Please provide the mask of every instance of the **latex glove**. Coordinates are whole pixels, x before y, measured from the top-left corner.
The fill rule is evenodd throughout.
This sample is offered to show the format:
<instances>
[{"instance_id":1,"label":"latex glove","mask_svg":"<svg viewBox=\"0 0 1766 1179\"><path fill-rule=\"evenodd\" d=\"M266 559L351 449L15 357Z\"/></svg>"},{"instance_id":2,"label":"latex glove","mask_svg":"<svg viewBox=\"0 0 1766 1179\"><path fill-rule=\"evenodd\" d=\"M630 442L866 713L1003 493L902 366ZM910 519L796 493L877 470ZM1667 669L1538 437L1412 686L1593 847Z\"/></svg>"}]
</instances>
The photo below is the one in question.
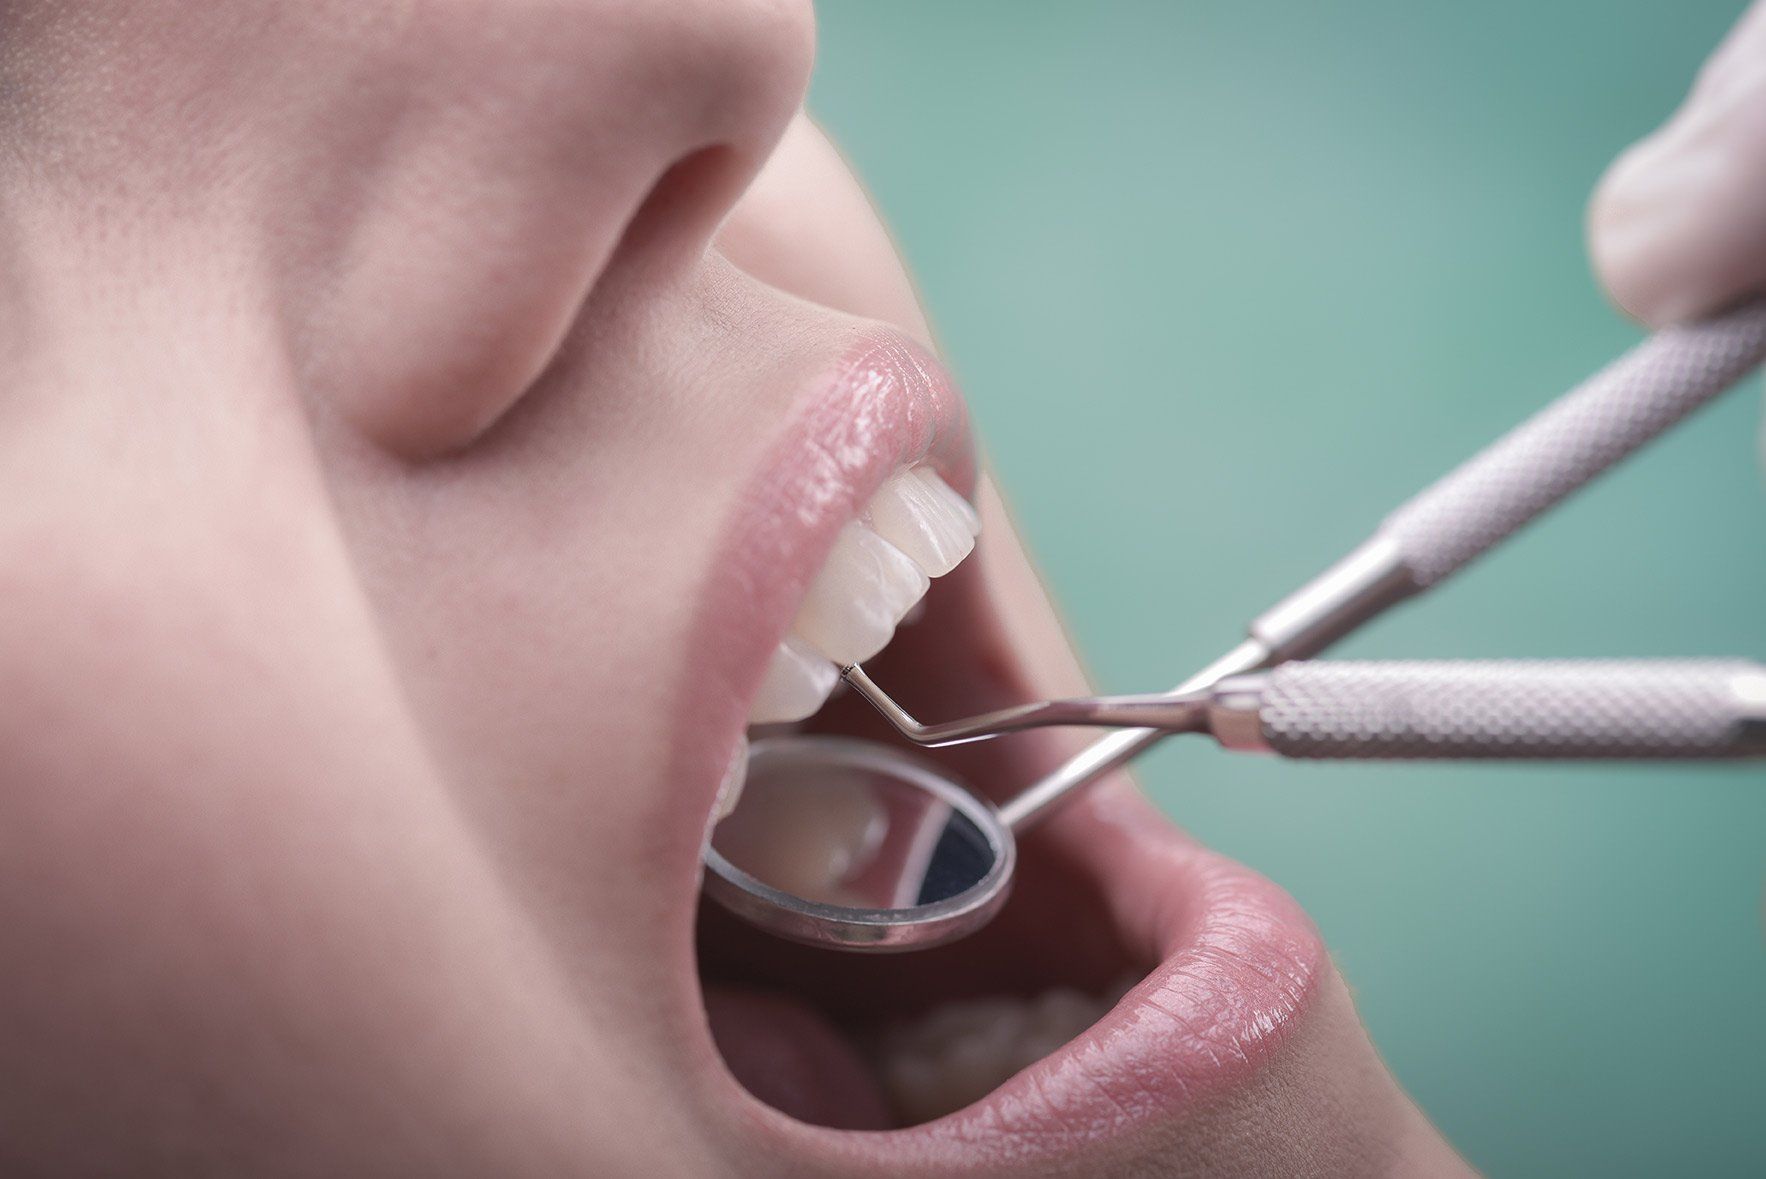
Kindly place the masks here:
<instances>
[{"instance_id":1,"label":"latex glove","mask_svg":"<svg viewBox=\"0 0 1766 1179\"><path fill-rule=\"evenodd\" d=\"M1686 100L1665 125L1623 153L1603 177L1592 200L1589 217L1590 248L1596 272L1615 301L1628 313L1653 326L1700 317L1766 288L1766 42L1766 2L1755 2L1701 70Z\"/></svg>"}]
</instances>

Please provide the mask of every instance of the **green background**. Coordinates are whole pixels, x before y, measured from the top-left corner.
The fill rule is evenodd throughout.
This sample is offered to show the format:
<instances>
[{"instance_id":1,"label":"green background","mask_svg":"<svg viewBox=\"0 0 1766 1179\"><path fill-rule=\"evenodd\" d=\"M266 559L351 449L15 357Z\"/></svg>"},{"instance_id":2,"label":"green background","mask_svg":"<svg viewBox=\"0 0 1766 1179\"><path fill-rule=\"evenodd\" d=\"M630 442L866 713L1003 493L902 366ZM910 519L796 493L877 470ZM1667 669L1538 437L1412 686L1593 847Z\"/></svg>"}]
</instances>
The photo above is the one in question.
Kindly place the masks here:
<instances>
[{"instance_id":1,"label":"green background","mask_svg":"<svg viewBox=\"0 0 1766 1179\"><path fill-rule=\"evenodd\" d=\"M1581 234L1585 197L1610 157L1669 113L1741 2L1601 0L1075 3L824 2L813 106L864 175L899 236L1019 516L1102 686L1123 691L1167 687L1236 640L1244 621L1363 537L1385 511L1636 338L1591 283ZM1191 741L1142 759L1143 780L1177 819L1294 892L1323 928L1377 1043L1404 1085L1473 1163L1496 1174L1766 1174L1766 954L1761 933L1766 796L1761 769L1314 767L1232 757ZM1756 460L1758 385L1719 404L1483 563L1334 653L1365 657L1766 655L1766 501Z\"/></svg>"}]
</instances>

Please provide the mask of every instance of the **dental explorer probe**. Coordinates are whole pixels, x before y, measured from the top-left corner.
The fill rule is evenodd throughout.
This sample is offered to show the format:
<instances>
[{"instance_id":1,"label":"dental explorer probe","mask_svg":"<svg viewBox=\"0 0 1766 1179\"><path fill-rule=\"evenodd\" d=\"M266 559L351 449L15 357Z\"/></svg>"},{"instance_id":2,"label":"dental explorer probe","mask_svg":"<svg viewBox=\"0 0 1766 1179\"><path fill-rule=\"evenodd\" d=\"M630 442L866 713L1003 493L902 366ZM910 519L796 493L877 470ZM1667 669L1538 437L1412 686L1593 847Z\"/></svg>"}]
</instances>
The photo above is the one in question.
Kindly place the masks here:
<instances>
[{"instance_id":1,"label":"dental explorer probe","mask_svg":"<svg viewBox=\"0 0 1766 1179\"><path fill-rule=\"evenodd\" d=\"M1288 662L1263 673L1228 676L1195 691L1121 703L1126 720L1157 718L1160 729L1133 728L1093 747L1170 731L1209 732L1222 746L1303 758L1375 759L1386 758L1696 758L1766 756L1766 667L1742 662L1318 662ZM744 920L774 935L815 946L861 952L900 952L943 944L973 933L1000 911L1013 883L1024 820L1012 819L1013 804L997 809L934 766L895 749L851 737L793 737L758 740L751 746L749 784L733 813L713 828L703 853L705 895ZM1071 777L1053 776L1071 793L1096 763L1081 756Z\"/></svg>"},{"instance_id":2,"label":"dental explorer probe","mask_svg":"<svg viewBox=\"0 0 1766 1179\"><path fill-rule=\"evenodd\" d=\"M1315 655L1388 609L1436 585L1740 380L1766 358L1766 302L1754 302L1699 323L1666 328L1649 337L1387 516L1368 540L1252 622L1247 639L1166 695L1182 712L1203 697L1234 694L1228 680ZM845 677L903 731L937 734L933 743L979 739L995 732L1073 723L1089 711L1097 724L1136 724L1135 713L1151 716L1149 697L1042 702L962 721L921 727L856 666L843 669ZM1132 758L1169 730L1155 727L1134 727L1112 732L1000 807L1000 819L1021 832L1083 786ZM1702 698L1711 717L1728 717L1738 757L1759 741L1758 669L1730 663L1724 672L1682 664L1663 678L1663 692L1686 675L1716 677L1727 685ZM1389 705L1401 685L1411 709L1467 670L1418 674L1413 664L1408 672L1393 672L1380 690ZM1338 692L1348 688L1323 665L1274 673L1261 682L1264 691L1329 684ZM1625 692L1651 692L1649 663L1610 672ZM1492 692L1493 677L1528 675L1525 664L1495 664L1470 675L1480 692ZM1585 695L1603 677L1598 664L1582 664L1574 697L1595 705L1602 694ZM1508 739L1500 725L1489 736Z\"/></svg>"},{"instance_id":3,"label":"dental explorer probe","mask_svg":"<svg viewBox=\"0 0 1766 1179\"><path fill-rule=\"evenodd\" d=\"M1636 759L1766 757L1766 666L1737 660L1519 661L1321 661L1284 663L1264 672L1227 676L1197 691L1048 701L939 725L918 725L857 668L851 682L910 740L927 748L960 744L1027 729L1062 725L1155 729L1165 733L1207 733L1226 748L1316 759Z\"/></svg>"}]
</instances>

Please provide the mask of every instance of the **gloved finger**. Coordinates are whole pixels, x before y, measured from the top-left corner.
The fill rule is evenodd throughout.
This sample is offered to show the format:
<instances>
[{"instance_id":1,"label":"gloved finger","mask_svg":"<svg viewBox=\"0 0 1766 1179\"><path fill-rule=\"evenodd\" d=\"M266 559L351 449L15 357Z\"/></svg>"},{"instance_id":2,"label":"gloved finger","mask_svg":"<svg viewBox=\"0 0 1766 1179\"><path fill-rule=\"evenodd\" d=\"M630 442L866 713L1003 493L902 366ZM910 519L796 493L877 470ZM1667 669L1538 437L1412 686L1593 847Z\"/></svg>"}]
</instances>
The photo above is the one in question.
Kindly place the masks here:
<instances>
[{"instance_id":1,"label":"gloved finger","mask_svg":"<svg viewBox=\"0 0 1766 1179\"><path fill-rule=\"evenodd\" d=\"M1702 316L1766 287L1766 117L1766 0L1757 0L1707 63L1681 107L1662 127L1620 155L1598 185L1589 210L1589 243L1595 270L1611 296L1629 314L1654 326Z\"/></svg>"}]
</instances>

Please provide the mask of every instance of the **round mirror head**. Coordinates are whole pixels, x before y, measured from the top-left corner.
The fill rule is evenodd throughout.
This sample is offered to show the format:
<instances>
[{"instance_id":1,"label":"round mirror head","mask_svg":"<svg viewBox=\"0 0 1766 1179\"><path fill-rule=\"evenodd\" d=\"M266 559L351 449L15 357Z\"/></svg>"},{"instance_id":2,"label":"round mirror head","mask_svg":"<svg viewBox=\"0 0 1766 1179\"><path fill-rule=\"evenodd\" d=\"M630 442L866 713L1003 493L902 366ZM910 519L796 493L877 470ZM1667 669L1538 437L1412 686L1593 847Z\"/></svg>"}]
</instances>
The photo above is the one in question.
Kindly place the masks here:
<instances>
[{"instance_id":1,"label":"round mirror head","mask_svg":"<svg viewBox=\"0 0 1766 1179\"><path fill-rule=\"evenodd\" d=\"M1015 859L1014 841L992 807L930 766L899 751L855 739L831 737L778 737L756 741L751 748L745 787L736 809L713 829L704 854L706 893L732 912L778 936L809 944L878 951L924 948L961 937L989 921L1005 899Z\"/></svg>"}]
</instances>

